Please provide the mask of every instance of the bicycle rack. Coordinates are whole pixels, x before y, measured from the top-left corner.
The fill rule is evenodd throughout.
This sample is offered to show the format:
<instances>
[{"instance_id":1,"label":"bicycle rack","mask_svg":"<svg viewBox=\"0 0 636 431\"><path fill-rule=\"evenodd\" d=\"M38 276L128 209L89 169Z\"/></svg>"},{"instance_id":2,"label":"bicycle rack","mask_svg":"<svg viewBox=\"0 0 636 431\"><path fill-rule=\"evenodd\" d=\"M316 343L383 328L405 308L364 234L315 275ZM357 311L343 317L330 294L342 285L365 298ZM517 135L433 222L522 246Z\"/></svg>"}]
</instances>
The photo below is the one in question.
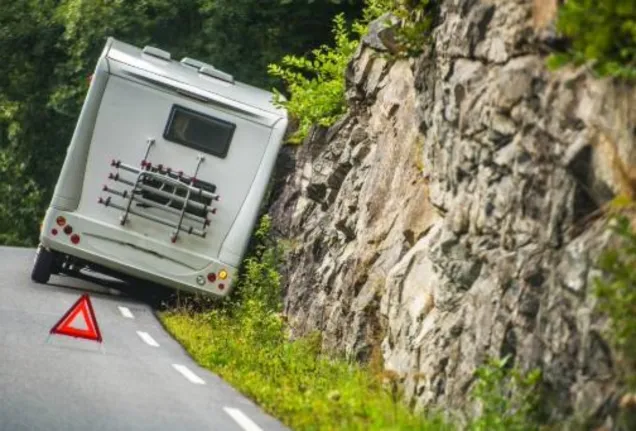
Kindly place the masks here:
<instances>
[{"instance_id":1,"label":"bicycle rack","mask_svg":"<svg viewBox=\"0 0 636 431\"><path fill-rule=\"evenodd\" d=\"M100 197L97 203L123 211L120 222L123 227L130 219L131 214L175 229L170 236L171 242L175 243L181 232L205 238L208 227L211 223L210 215L216 214L217 208L211 206L212 202L219 201L220 197L216 193L216 186L196 179L202 163L206 160L203 156L198 155L193 175L189 176L180 171L175 172L170 168L159 164L155 166L148 160L149 153L155 143L154 139L148 139L144 157L139 168L123 163L119 160L112 160L110 165L116 169L116 173L109 173L108 179L130 187L130 189L121 191L104 184L102 191L124 199L125 205L113 203L110 196L105 199ZM156 215L146 213L133 207L133 202L140 208L152 208L160 210L170 217L165 219ZM135 179L128 179L121 177L123 173L132 174ZM206 185L208 190L203 189Z\"/></svg>"}]
</instances>

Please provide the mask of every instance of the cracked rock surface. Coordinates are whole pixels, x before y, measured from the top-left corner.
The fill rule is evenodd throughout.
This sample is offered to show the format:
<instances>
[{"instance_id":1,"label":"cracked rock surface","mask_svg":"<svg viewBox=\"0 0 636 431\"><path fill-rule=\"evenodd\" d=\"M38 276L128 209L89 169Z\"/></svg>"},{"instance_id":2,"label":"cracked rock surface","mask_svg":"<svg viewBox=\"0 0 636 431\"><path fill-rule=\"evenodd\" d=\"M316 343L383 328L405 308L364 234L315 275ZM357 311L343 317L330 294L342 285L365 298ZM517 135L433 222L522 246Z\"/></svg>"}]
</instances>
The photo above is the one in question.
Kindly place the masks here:
<instances>
[{"instance_id":1,"label":"cracked rock surface","mask_svg":"<svg viewBox=\"0 0 636 431\"><path fill-rule=\"evenodd\" d=\"M434 31L434 44L418 59L390 61L380 55L378 37L368 36L347 70L349 113L329 129L316 128L301 147L284 150L288 168L281 172L271 210L276 230L293 244L284 269L286 313L296 336L317 329L324 333L324 347L363 360L380 351L386 368L401 374L407 395L416 406L437 405L455 407L464 403L474 370L486 357L510 354L521 367L541 367L553 395L553 416L560 417L580 413L603 419L610 414L615 388L613 354L604 335L605 319L597 313L590 287L595 276L594 261L610 239L604 231L600 208L618 194L633 194L636 189L636 92L634 88L594 78L584 68L549 72L545 67L545 48L553 37L551 0L513 0L507 1L443 0L439 24Z\"/></svg>"}]
</instances>

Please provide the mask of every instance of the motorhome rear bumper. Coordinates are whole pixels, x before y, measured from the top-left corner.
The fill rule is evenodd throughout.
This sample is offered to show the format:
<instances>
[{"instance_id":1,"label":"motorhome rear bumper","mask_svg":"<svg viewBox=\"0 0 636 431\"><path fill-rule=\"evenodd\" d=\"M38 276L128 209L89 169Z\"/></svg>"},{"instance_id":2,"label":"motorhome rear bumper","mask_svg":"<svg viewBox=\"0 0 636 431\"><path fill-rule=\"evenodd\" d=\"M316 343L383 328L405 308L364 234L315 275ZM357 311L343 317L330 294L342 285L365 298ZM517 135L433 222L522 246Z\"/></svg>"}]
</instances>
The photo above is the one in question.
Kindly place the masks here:
<instances>
[{"instance_id":1,"label":"motorhome rear bumper","mask_svg":"<svg viewBox=\"0 0 636 431\"><path fill-rule=\"evenodd\" d=\"M145 280L171 288L221 297L226 296L230 293L237 269L213 258L205 259L209 262L204 268L185 268L142 249L129 247L121 243L121 253L113 253L112 246L110 252L100 249L101 239L105 237L116 238L120 231L116 228L83 217L75 213L50 209L45 217L40 238L41 244L48 249L63 253L132 277ZM66 218L67 224L73 226L73 233L79 235L80 239L78 243L73 243L71 234L65 234L63 228L57 225L56 218L61 215ZM58 230L56 235L52 234L53 229ZM220 273L225 271L225 277ZM180 271L174 269L179 267Z\"/></svg>"}]
</instances>

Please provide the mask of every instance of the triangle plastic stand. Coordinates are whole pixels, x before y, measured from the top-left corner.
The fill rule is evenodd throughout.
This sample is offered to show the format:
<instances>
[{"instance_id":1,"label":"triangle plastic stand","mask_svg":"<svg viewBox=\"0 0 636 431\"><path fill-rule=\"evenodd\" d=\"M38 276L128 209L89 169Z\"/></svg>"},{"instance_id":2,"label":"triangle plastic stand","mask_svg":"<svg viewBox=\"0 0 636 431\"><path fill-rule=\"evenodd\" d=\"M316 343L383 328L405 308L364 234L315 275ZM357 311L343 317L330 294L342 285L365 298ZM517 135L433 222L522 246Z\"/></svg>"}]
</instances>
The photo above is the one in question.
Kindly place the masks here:
<instances>
[{"instance_id":1,"label":"triangle plastic stand","mask_svg":"<svg viewBox=\"0 0 636 431\"><path fill-rule=\"evenodd\" d=\"M55 334L64 335L96 341L102 343L102 338L90 299L87 294L83 294L50 330L50 334ZM86 324L86 329L81 329L71 326L79 314Z\"/></svg>"}]
</instances>

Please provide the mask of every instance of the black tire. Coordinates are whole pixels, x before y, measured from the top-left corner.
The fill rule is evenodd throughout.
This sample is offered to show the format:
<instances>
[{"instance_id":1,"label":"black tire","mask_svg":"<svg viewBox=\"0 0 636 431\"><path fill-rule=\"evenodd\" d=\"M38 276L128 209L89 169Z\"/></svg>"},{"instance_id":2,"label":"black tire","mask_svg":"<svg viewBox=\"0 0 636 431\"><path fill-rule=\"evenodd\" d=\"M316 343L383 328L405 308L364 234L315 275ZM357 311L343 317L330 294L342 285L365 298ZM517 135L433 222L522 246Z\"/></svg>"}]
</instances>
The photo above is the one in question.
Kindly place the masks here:
<instances>
[{"instance_id":1,"label":"black tire","mask_svg":"<svg viewBox=\"0 0 636 431\"><path fill-rule=\"evenodd\" d=\"M61 273L63 265L65 259L64 255L58 253L54 253L54 257L53 262L51 266L51 274L54 275L58 275Z\"/></svg>"},{"instance_id":2,"label":"black tire","mask_svg":"<svg viewBox=\"0 0 636 431\"><path fill-rule=\"evenodd\" d=\"M46 284L49 280L54 262L54 254L50 251L46 250L44 247L40 246L38 249L36 258L32 269L31 278L34 282L42 284Z\"/></svg>"}]
</instances>

